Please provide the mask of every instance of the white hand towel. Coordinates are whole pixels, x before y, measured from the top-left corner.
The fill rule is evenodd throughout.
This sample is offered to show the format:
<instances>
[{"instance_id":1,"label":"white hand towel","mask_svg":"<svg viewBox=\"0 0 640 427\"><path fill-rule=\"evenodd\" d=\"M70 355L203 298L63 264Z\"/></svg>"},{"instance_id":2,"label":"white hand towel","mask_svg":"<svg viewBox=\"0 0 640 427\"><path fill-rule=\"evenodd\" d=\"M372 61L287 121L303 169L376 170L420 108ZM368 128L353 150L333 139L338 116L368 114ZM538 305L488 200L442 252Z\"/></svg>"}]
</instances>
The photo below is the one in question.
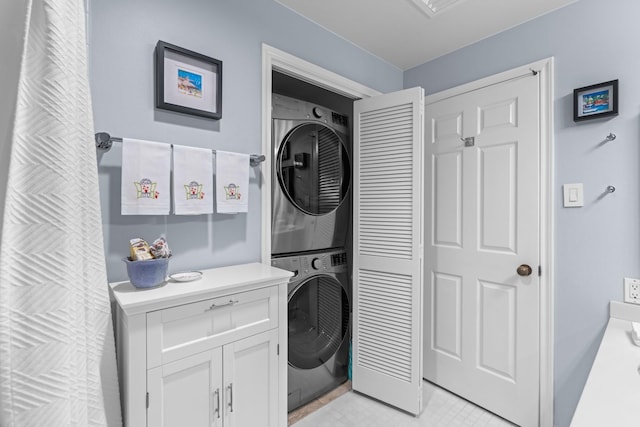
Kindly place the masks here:
<instances>
[{"instance_id":1,"label":"white hand towel","mask_svg":"<svg viewBox=\"0 0 640 427\"><path fill-rule=\"evenodd\" d=\"M122 215L168 215L170 210L170 182L171 146L167 144L126 138L123 139L122 160L121 209Z\"/></svg>"},{"instance_id":2,"label":"white hand towel","mask_svg":"<svg viewBox=\"0 0 640 427\"><path fill-rule=\"evenodd\" d=\"M211 149L207 149L174 145L173 150L173 168L174 174L173 179L174 213L178 215L209 214L213 213L213 166Z\"/></svg>"},{"instance_id":3,"label":"white hand towel","mask_svg":"<svg viewBox=\"0 0 640 427\"><path fill-rule=\"evenodd\" d=\"M248 212L248 195L249 177L250 157L246 154L227 152L216 150L216 200L217 212L227 214L231 213Z\"/></svg>"}]
</instances>

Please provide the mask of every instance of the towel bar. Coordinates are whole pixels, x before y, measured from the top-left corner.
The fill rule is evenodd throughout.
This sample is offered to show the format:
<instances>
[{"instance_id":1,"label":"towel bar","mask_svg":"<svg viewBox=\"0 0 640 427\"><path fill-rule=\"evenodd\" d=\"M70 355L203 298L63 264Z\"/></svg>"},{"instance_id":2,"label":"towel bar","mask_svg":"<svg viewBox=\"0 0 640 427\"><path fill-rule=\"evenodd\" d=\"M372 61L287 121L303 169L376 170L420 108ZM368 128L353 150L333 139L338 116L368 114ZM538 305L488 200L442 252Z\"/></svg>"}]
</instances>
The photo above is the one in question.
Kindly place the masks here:
<instances>
[{"instance_id":1,"label":"towel bar","mask_svg":"<svg viewBox=\"0 0 640 427\"><path fill-rule=\"evenodd\" d=\"M95 134L96 149L109 150L114 142L123 142L123 137L112 137L109 133L103 132L99 132ZM250 165L254 167L259 166L266 158L264 155L252 154L250 156ZM216 151L214 148L211 153L215 155ZM170 144L172 148L174 144Z\"/></svg>"}]
</instances>

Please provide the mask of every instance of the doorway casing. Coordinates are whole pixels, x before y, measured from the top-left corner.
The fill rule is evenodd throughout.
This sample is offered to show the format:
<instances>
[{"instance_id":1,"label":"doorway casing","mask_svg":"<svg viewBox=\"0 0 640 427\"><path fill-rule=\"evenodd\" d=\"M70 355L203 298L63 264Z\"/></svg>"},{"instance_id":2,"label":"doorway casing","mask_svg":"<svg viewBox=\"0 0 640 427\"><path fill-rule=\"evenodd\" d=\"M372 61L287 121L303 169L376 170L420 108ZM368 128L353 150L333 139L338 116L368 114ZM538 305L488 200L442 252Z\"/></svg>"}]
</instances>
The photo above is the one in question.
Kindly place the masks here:
<instances>
[{"instance_id":1,"label":"doorway casing","mask_svg":"<svg viewBox=\"0 0 640 427\"><path fill-rule=\"evenodd\" d=\"M271 111L273 87L272 82L272 72L275 71L334 92L351 99L358 99L378 95L379 92L273 47L263 44L262 49L262 153L266 156L261 169L261 259L263 264L270 265L271 261L271 201L272 183L271 179L272 163L271 141L272 127ZM280 358L279 375L279 387L287 386L287 362L286 358ZM286 399L278 407L278 417L281 425L285 425L287 418L287 404ZM288 320L287 312L279 315L281 324L285 324ZM280 349L284 354L288 354L287 343L280 343ZM287 300L286 288L279 297Z\"/></svg>"},{"instance_id":2,"label":"doorway casing","mask_svg":"<svg viewBox=\"0 0 640 427\"><path fill-rule=\"evenodd\" d=\"M553 308L554 298L554 275L553 252L554 232L553 215L555 195L553 173L554 169L553 110L553 82L554 62L553 58L548 58L536 62L431 95L426 97L425 104L498 83L521 75L532 70L540 72L540 202L540 254L541 266L540 289L540 379L539 412L540 427L553 427L553 410L554 392L553 388L554 324ZM262 168L261 202L261 256L263 264L270 264L271 258L271 130L272 72L276 71L353 99L363 98L382 94L377 91L266 44L262 44L262 152L267 156Z\"/></svg>"}]
</instances>

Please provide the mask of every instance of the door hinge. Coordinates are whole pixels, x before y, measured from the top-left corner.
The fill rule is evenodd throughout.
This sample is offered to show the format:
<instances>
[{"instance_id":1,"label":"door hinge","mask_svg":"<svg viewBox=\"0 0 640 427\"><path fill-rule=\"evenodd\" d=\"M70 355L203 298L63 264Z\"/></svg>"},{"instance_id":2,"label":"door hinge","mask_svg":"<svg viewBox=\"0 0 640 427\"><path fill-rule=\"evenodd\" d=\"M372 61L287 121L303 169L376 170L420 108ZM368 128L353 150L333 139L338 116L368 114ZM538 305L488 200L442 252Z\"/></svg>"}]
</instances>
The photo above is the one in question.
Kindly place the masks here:
<instances>
[{"instance_id":1,"label":"door hinge","mask_svg":"<svg viewBox=\"0 0 640 427\"><path fill-rule=\"evenodd\" d=\"M149 406L149 394L147 391L146 396L146 407L148 410Z\"/></svg>"},{"instance_id":2,"label":"door hinge","mask_svg":"<svg viewBox=\"0 0 640 427\"><path fill-rule=\"evenodd\" d=\"M542 269L540 265L538 267L538 276L541 277L542 275Z\"/></svg>"},{"instance_id":3,"label":"door hinge","mask_svg":"<svg viewBox=\"0 0 640 427\"><path fill-rule=\"evenodd\" d=\"M277 344L277 355L279 355L279 348L280 348L279 344Z\"/></svg>"}]
</instances>

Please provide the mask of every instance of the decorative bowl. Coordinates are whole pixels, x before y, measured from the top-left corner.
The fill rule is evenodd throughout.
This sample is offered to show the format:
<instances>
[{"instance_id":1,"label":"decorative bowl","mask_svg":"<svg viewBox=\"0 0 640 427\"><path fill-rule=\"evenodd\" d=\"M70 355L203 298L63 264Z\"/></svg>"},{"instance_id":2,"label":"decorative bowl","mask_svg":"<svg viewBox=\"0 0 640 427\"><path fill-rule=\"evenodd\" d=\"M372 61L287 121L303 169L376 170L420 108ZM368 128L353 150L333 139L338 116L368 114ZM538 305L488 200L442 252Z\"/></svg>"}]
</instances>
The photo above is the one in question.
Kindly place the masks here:
<instances>
[{"instance_id":1,"label":"decorative bowl","mask_svg":"<svg viewBox=\"0 0 640 427\"><path fill-rule=\"evenodd\" d=\"M131 284L137 288L149 288L157 286L166 281L169 259L170 258L162 258L146 260L132 261L128 258L122 258L127 267L127 271Z\"/></svg>"}]
</instances>

